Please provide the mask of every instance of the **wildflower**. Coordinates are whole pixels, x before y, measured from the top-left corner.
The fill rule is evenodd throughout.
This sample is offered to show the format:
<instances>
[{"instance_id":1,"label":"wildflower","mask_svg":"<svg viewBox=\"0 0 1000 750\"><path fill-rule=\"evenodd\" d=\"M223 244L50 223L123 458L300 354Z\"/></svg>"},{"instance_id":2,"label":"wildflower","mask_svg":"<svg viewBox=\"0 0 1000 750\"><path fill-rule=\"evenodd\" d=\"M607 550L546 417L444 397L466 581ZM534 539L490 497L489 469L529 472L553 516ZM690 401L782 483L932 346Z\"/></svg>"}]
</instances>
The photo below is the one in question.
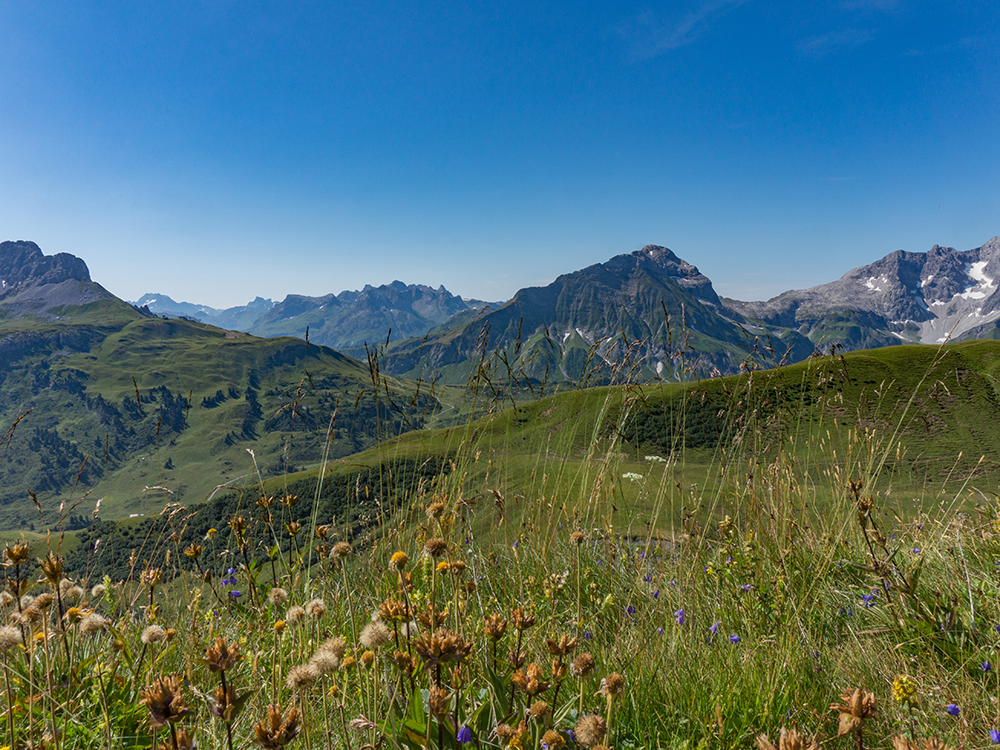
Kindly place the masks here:
<instances>
[{"instance_id":1,"label":"wildflower","mask_svg":"<svg viewBox=\"0 0 1000 750\"><path fill-rule=\"evenodd\" d=\"M254 725L255 742L268 750L279 750L297 737L300 731L299 723L301 718L301 711L293 706L283 717L279 705L269 705L267 709L268 717Z\"/></svg>"},{"instance_id":2,"label":"wildflower","mask_svg":"<svg viewBox=\"0 0 1000 750\"><path fill-rule=\"evenodd\" d=\"M364 668L369 669L374 663L375 659L375 655L374 651L370 650L365 650L360 657L361 664Z\"/></svg>"},{"instance_id":3,"label":"wildflower","mask_svg":"<svg viewBox=\"0 0 1000 750\"><path fill-rule=\"evenodd\" d=\"M340 541L335 544L333 548L332 554L338 558L343 558L347 556L351 553L351 545L345 541Z\"/></svg>"},{"instance_id":4,"label":"wildflower","mask_svg":"<svg viewBox=\"0 0 1000 750\"><path fill-rule=\"evenodd\" d=\"M517 607L512 614L512 619L513 623L518 630L524 631L532 627L535 623L535 614L526 611L520 607Z\"/></svg>"},{"instance_id":5,"label":"wildflower","mask_svg":"<svg viewBox=\"0 0 1000 750\"><path fill-rule=\"evenodd\" d=\"M140 577L142 584L152 588L162 583L163 577L162 569L157 568L151 568L143 571Z\"/></svg>"},{"instance_id":6,"label":"wildflower","mask_svg":"<svg viewBox=\"0 0 1000 750\"><path fill-rule=\"evenodd\" d=\"M956 717L960 715L960 708L956 704L952 703L947 705L946 712L952 716Z\"/></svg>"},{"instance_id":7,"label":"wildflower","mask_svg":"<svg viewBox=\"0 0 1000 750\"><path fill-rule=\"evenodd\" d=\"M468 725L463 725L459 730L456 736L456 739L459 743L464 744L472 742L472 734L471 730Z\"/></svg>"},{"instance_id":8,"label":"wildflower","mask_svg":"<svg viewBox=\"0 0 1000 750\"><path fill-rule=\"evenodd\" d=\"M612 673L601 680L601 686L598 694L604 696L610 700L620 697L624 690L625 682L619 673Z\"/></svg>"},{"instance_id":9,"label":"wildflower","mask_svg":"<svg viewBox=\"0 0 1000 750\"><path fill-rule=\"evenodd\" d=\"M209 539L214 539L215 535L218 533L216 528L211 528L207 530L206 534L206 538Z\"/></svg>"},{"instance_id":10,"label":"wildflower","mask_svg":"<svg viewBox=\"0 0 1000 750\"><path fill-rule=\"evenodd\" d=\"M274 630L276 634L281 634L285 630L287 626L285 620L277 620L274 624Z\"/></svg>"},{"instance_id":11,"label":"wildflower","mask_svg":"<svg viewBox=\"0 0 1000 750\"><path fill-rule=\"evenodd\" d=\"M52 585L59 585L63 575L63 568L62 559L49 551L44 559L39 558L38 562L46 581Z\"/></svg>"},{"instance_id":12,"label":"wildflower","mask_svg":"<svg viewBox=\"0 0 1000 750\"><path fill-rule=\"evenodd\" d=\"M674 616L676 620L676 624L681 626L685 625L686 620L685 616L685 612L682 608L674 612Z\"/></svg>"},{"instance_id":13,"label":"wildflower","mask_svg":"<svg viewBox=\"0 0 1000 750\"><path fill-rule=\"evenodd\" d=\"M903 703L910 702L913 697L916 693L916 686L913 680L908 675L899 675L893 682L892 688L894 697L898 702Z\"/></svg>"},{"instance_id":14,"label":"wildflower","mask_svg":"<svg viewBox=\"0 0 1000 750\"><path fill-rule=\"evenodd\" d=\"M995 729L991 729L989 732L990 739L993 744L1000 744L1000 730Z\"/></svg>"},{"instance_id":15,"label":"wildflower","mask_svg":"<svg viewBox=\"0 0 1000 750\"><path fill-rule=\"evenodd\" d=\"M183 552L183 553L188 559L195 560L201 556L203 549L201 545L197 545L192 542Z\"/></svg>"},{"instance_id":16,"label":"wildflower","mask_svg":"<svg viewBox=\"0 0 1000 750\"><path fill-rule=\"evenodd\" d=\"M21 632L19 628L11 626L0 627L0 653L3 653L17 646L22 640Z\"/></svg>"},{"instance_id":17,"label":"wildflower","mask_svg":"<svg viewBox=\"0 0 1000 750\"><path fill-rule=\"evenodd\" d=\"M151 714L150 723L154 729L178 721L191 712L185 705L181 691L182 677L179 673L158 679L151 685L140 691L140 702L146 705Z\"/></svg>"},{"instance_id":18,"label":"wildflower","mask_svg":"<svg viewBox=\"0 0 1000 750\"><path fill-rule=\"evenodd\" d=\"M55 600L51 593L42 593L32 601L32 605L39 610L43 612L49 608Z\"/></svg>"},{"instance_id":19,"label":"wildflower","mask_svg":"<svg viewBox=\"0 0 1000 750\"><path fill-rule=\"evenodd\" d=\"M392 554L389 566L390 570L399 572L404 569L408 561L408 557L406 553L401 551L397 551Z\"/></svg>"},{"instance_id":20,"label":"wildflower","mask_svg":"<svg viewBox=\"0 0 1000 750\"><path fill-rule=\"evenodd\" d=\"M238 590L231 590L229 593L231 598L235 600L241 597L242 593Z\"/></svg>"},{"instance_id":21,"label":"wildflower","mask_svg":"<svg viewBox=\"0 0 1000 750\"><path fill-rule=\"evenodd\" d=\"M213 646L206 650L203 663L207 665L212 672L230 670L237 664L241 657L238 643L228 644L225 638L217 637Z\"/></svg>"},{"instance_id":22,"label":"wildflower","mask_svg":"<svg viewBox=\"0 0 1000 750\"><path fill-rule=\"evenodd\" d=\"M550 687L550 683L542 680L542 673L540 667L534 663L530 663L525 670L518 669L513 674L511 679L514 684L530 696L535 696L545 691Z\"/></svg>"},{"instance_id":23,"label":"wildflower","mask_svg":"<svg viewBox=\"0 0 1000 750\"><path fill-rule=\"evenodd\" d=\"M980 667L982 671L987 672L991 670L991 665L989 661L985 661L981 663Z\"/></svg>"},{"instance_id":24,"label":"wildflower","mask_svg":"<svg viewBox=\"0 0 1000 750\"><path fill-rule=\"evenodd\" d=\"M870 594L862 595L863 603L864 608L870 608L874 606L874 601L873 603L874 596Z\"/></svg>"},{"instance_id":25,"label":"wildflower","mask_svg":"<svg viewBox=\"0 0 1000 750\"><path fill-rule=\"evenodd\" d=\"M657 627L656 631L658 635L663 635L665 631L664 630L662 627Z\"/></svg>"},{"instance_id":26,"label":"wildflower","mask_svg":"<svg viewBox=\"0 0 1000 750\"><path fill-rule=\"evenodd\" d=\"M447 717L451 695L447 689L432 684L429 691L428 702L429 712L433 715L440 718Z\"/></svg>"},{"instance_id":27,"label":"wildflower","mask_svg":"<svg viewBox=\"0 0 1000 750\"><path fill-rule=\"evenodd\" d=\"M746 584L742 584L739 588L743 591L747 591L751 590L752 586L752 584L748 583Z\"/></svg>"},{"instance_id":28,"label":"wildflower","mask_svg":"<svg viewBox=\"0 0 1000 750\"><path fill-rule=\"evenodd\" d=\"M542 746L543 750L557 750L565 745L565 740L559 732L551 728L550 730L546 731L542 738Z\"/></svg>"},{"instance_id":29,"label":"wildflower","mask_svg":"<svg viewBox=\"0 0 1000 750\"><path fill-rule=\"evenodd\" d=\"M287 675L285 683L288 688L297 691L302 691L309 688L316 680L320 675L318 668L311 664L293 666Z\"/></svg>"},{"instance_id":30,"label":"wildflower","mask_svg":"<svg viewBox=\"0 0 1000 750\"><path fill-rule=\"evenodd\" d=\"M319 598L314 598L305 605L305 610L308 615L314 619L318 619L324 615L327 609L324 601Z\"/></svg>"},{"instance_id":31,"label":"wildflower","mask_svg":"<svg viewBox=\"0 0 1000 750\"><path fill-rule=\"evenodd\" d=\"M709 631L712 635L716 634L721 623L720 621L716 621L709 627Z\"/></svg>"},{"instance_id":32,"label":"wildflower","mask_svg":"<svg viewBox=\"0 0 1000 750\"><path fill-rule=\"evenodd\" d=\"M442 538L431 538L425 543L424 552L433 557L439 557L447 551L447 544Z\"/></svg>"},{"instance_id":33,"label":"wildflower","mask_svg":"<svg viewBox=\"0 0 1000 750\"><path fill-rule=\"evenodd\" d=\"M372 649L376 649L390 642L391 638L391 634L389 630L381 620L377 620L371 622L364 626L359 636L360 643L367 648Z\"/></svg>"},{"instance_id":34,"label":"wildflower","mask_svg":"<svg viewBox=\"0 0 1000 750\"><path fill-rule=\"evenodd\" d=\"M757 746L760 750L819 750L818 738L814 738L807 749L803 736L795 729L789 729L782 727L780 731L778 747L776 749L765 734L759 734L755 739Z\"/></svg>"},{"instance_id":35,"label":"wildflower","mask_svg":"<svg viewBox=\"0 0 1000 750\"><path fill-rule=\"evenodd\" d=\"M298 625L304 620L306 613L302 607L298 606L292 606L287 610L285 619L289 625Z\"/></svg>"},{"instance_id":36,"label":"wildflower","mask_svg":"<svg viewBox=\"0 0 1000 750\"><path fill-rule=\"evenodd\" d=\"M468 656L474 645L471 640L466 640L460 635L443 628L432 633L422 634L413 640L413 648L424 661L429 669L440 664L455 661L460 662Z\"/></svg>"},{"instance_id":37,"label":"wildflower","mask_svg":"<svg viewBox=\"0 0 1000 750\"><path fill-rule=\"evenodd\" d=\"M321 647L313 655L310 659L309 664L315 668L319 675L325 675L336 671L341 666L341 659L334 653Z\"/></svg>"},{"instance_id":38,"label":"wildflower","mask_svg":"<svg viewBox=\"0 0 1000 750\"><path fill-rule=\"evenodd\" d=\"M838 737L858 732L862 727L864 720L873 716L876 712L875 697L872 693L867 692L859 688L844 691L840 696L843 703L834 703L830 705L831 710L840 711L838 733Z\"/></svg>"},{"instance_id":39,"label":"wildflower","mask_svg":"<svg viewBox=\"0 0 1000 750\"><path fill-rule=\"evenodd\" d=\"M443 561L438 563L436 570L440 573L446 572L450 569L450 565L447 561Z\"/></svg>"},{"instance_id":40,"label":"wildflower","mask_svg":"<svg viewBox=\"0 0 1000 750\"><path fill-rule=\"evenodd\" d=\"M607 724L603 717L597 714L588 714L581 717L576 726L575 731L575 736L578 743L587 747L592 747L601 743L606 735L607 729Z\"/></svg>"},{"instance_id":41,"label":"wildflower","mask_svg":"<svg viewBox=\"0 0 1000 750\"><path fill-rule=\"evenodd\" d=\"M570 666L570 672L574 677L581 678L585 676L595 668L595 661L590 653L580 653L573 661Z\"/></svg>"},{"instance_id":42,"label":"wildflower","mask_svg":"<svg viewBox=\"0 0 1000 750\"><path fill-rule=\"evenodd\" d=\"M343 659L346 649L346 644L344 640L338 636L333 636L322 643L319 649L327 650L335 654L339 659Z\"/></svg>"},{"instance_id":43,"label":"wildflower","mask_svg":"<svg viewBox=\"0 0 1000 750\"><path fill-rule=\"evenodd\" d=\"M577 547L582 546L586 538L584 533L577 531L570 534L570 543Z\"/></svg>"},{"instance_id":44,"label":"wildflower","mask_svg":"<svg viewBox=\"0 0 1000 750\"><path fill-rule=\"evenodd\" d=\"M161 642L165 640L166 634L163 628L158 625L149 625L142 631L141 638L142 643L148 645Z\"/></svg>"},{"instance_id":45,"label":"wildflower","mask_svg":"<svg viewBox=\"0 0 1000 750\"><path fill-rule=\"evenodd\" d=\"M529 717L537 721L544 722L551 713L551 707L547 702L540 700L536 701L529 707L528 712Z\"/></svg>"},{"instance_id":46,"label":"wildflower","mask_svg":"<svg viewBox=\"0 0 1000 750\"><path fill-rule=\"evenodd\" d=\"M507 625L507 621L502 619L500 615L488 615L484 620L483 632L490 640L495 642L500 640L504 635Z\"/></svg>"},{"instance_id":47,"label":"wildflower","mask_svg":"<svg viewBox=\"0 0 1000 750\"><path fill-rule=\"evenodd\" d=\"M270 604L276 607L284 606L288 599L288 593L284 588L278 587L273 587L268 594L268 600Z\"/></svg>"},{"instance_id":48,"label":"wildflower","mask_svg":"<svg viewBox=\"0 0 1000 750\"><path fill-rule=\"evenodd\" d=\"M736 634L733 634L729 636L730 643L734 644L738 644L741 640L740 636Z\"/></svg>"},{"instance_id":49,"label":"wildflower","mask_svg":"<svg viewBox=\"0 0 1000 750\"><path fill-rule=\"evenodd\" d=\"M577 638L571 637L567 634L563 634L558 641L551 639L546 639L546 648L551 655L562 657L567 655L575 650L578 640Z\"/></svg>"},{"instance_id":50,"label":"wildflower","mask_svg":"<svg viewBox=\"0 0 1000 750\"><path fill-rule=\"evenodd\" d=\"M18 566L27 562L30 556L30 547L25 541L15 543L12 547L5 545L4 554L7 559L7 565L14 566Z\"/></svg>"}]
</instances>

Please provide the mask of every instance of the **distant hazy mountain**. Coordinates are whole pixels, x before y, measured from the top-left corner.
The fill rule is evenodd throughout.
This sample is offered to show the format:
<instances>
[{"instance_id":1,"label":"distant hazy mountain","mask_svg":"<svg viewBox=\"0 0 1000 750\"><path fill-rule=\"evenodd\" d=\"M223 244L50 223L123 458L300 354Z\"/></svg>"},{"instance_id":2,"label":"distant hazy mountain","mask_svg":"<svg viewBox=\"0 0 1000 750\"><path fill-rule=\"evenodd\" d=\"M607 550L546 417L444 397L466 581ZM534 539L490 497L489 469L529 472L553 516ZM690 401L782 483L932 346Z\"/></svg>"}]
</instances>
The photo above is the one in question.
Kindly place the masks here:
<instances>
[{"instance_id":1,"label":"distant hazy mountain","mask_svg":"<svg viewBox=\"0 0 1000 750\"><path fill-rule=\"evenodd\" d=\"M251 332L261 336L284 335L303 336L308 325L310 340L338 349L347 349L381 342L421 336L458 313L474 309L471 305L441 286L436 289L423 285L408 285L396 280L390 284L377 287L366 285L362 291L345 291L340 294L317 297L290 295L251 326Z\"/></svg>"},{"instance_id":2,"label":"distant hazy mountain","mask_svg":"<svg viewBox=\"0 0 1000 750\"><path fill-rule=\"evenodd\" d=\"M927 253L896 251L876 262L850 271L837 281L803 290L786 292L766 302L741 302L727 299L722 302L727 310L759 325L796 330L817 344L838 343L852 349L906 342L932 344L969 338L1000 338L1000 237L995 237L981 247L963 251L935 246Z\"/></svg>"},{"instance_id":3,"label":"distant hazy mountain","mask_svg":"<svg viewBox=\"0 0 1000 750\"><path fill-rule=\"evenodd\" d=\"M151 312L172 317L186 317L228 329L246 331L263 315L275 304L269 299L258 297L246 305L223 309L219 309L204 305L176 301L164 294L147 293L134 303L138 306L146 306Z\"/></svg>"}]
</instances>

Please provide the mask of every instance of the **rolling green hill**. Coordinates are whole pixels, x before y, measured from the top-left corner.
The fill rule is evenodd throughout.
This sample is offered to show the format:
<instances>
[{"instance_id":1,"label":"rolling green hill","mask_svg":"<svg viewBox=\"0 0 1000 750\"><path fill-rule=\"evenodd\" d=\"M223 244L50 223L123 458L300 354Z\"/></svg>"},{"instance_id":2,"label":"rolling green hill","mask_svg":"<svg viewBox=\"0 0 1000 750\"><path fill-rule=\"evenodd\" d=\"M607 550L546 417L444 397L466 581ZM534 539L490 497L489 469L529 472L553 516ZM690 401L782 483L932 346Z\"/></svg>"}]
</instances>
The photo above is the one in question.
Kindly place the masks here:
<instances>
[{"instance_id":1,"label":"rolling green hill","mask_svg":"<svg viewBox=\"0 0 1000 750\"><path fill-rule=\"evenodd\" d=\"M72 515L77 526L89 517L97 498L103 498L101 514L107 518L155 512L167 501L202 502L216 487L258 471L264 475L283 474L322 459L328 428L333 423L328 455L336 458L372 445L385 436L420 427L439 407L438 401L415 384L384 380L376 399L368 366L326 348L289 338L261 339L193 322L145 317L126 305L104 299L80 310L62 310L58 321L25 317L0 322L0 434L6 434L0 450L0 529L30 528L40 520L28 496L31 490L48 513L60 502L88 498Z\"/></svg>"}]
</instances>

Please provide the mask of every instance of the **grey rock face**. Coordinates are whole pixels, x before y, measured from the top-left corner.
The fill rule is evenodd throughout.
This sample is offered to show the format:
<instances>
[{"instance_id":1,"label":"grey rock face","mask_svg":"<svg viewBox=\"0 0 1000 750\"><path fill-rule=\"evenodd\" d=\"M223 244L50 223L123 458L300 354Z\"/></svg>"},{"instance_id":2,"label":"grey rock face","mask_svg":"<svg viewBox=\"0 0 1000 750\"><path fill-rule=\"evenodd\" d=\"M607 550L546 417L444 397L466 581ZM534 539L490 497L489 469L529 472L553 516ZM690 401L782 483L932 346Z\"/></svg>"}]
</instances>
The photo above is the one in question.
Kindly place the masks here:
<instances>
[{"instance_id":1,"label":"grey rock face","mask_svg":"<svg viewBox=\"0 0 1000 750\"><path fill-rule=\"evenodd\" d=\"M866 326L868 330L852 343L866 345L865 341L937 343L981 334L1000 318L1000 238L996 237L980 247L962 251L936 245L926 253L896 251L871 264L854 269L835 282L806 289L786 292L766 302L723 301L724 306L734 314L769 325L796 329L818 344L828 334L835 340L833 328L853 324Z\"/></svg>"},{"instance_id":2,"label":"grey rock face","mask_svg":"<svg viewBox=\"0 0 1000 750\"><path fill-rule=\"evenodd\" d=\"M34 242L26 241L5 241L0 244L0 298L12 295L29 287L60 283L71 280L90 282L90 274L85 262L81 259L70 254L62 253L46 257Z\"/></svg>"}]
</instances>

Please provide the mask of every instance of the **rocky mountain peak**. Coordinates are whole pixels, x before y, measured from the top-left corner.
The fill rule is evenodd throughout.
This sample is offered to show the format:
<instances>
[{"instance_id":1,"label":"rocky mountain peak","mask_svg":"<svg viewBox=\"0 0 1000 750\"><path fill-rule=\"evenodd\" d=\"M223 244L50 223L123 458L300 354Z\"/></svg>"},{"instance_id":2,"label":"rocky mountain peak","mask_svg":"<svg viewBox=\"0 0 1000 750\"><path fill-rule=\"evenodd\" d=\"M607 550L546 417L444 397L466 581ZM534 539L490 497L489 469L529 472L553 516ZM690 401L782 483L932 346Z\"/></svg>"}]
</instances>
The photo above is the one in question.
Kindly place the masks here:
<instances>
[{"instance_id":1,"label":"rocky mountain peak","mask_svg":"<svg viewBox=\"0 0 1000 750\"><path fill-rule=\"evenodd\" d=\"M74 280L90 282L90 274L85 262L76 256L64 253L48 256L44 256L38 245L30 241L5 241L0 244L0 297L32 287Z\"/></svg>"}]
</instances>

